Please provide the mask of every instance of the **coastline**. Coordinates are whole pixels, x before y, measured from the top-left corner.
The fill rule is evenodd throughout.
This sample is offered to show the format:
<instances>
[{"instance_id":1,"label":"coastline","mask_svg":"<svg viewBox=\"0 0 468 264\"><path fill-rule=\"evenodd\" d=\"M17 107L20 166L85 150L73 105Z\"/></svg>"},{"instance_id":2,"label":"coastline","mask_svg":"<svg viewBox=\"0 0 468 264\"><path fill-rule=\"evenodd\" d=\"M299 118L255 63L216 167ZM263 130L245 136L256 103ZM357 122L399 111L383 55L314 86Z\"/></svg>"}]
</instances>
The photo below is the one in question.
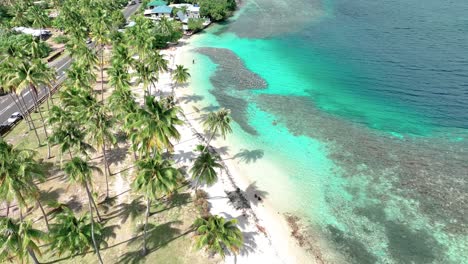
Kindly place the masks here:
<instances>
[{"instance_id":1,"label":"coastline","mask_svg":"<svg viewBox=\"0 0 468 264\"><path fill-rule=\"evenodd\" d=\"M237 257L231 256L226 256L225 263L255 263L268 261L270 263L320 263L320 254L314 254L316 259L312 255L299 245L298 241L292 235L291 223L288 223L286 216L277 211L268 200L268 196L264 196L262 202L254 201L255 193L267 193L256 189L255 182L248 178L247 174L256 172L249 166L243 166L232 158L232 153L219 153L227 170L220 173L218 182L214 186L202 188L209 194L210 210L211 214L219 214L229 218L236 218L245 236L245 248ZM201 112L194 111L195 107L199 110L202 106L196 102L186 102L181 105L189 124L184 126L181 130L182 139L176 146L176 152L182 156L193 150L195 145L200 143L201 138L194 136L194 132L204 133L200 122ZM196 35L189 38L182 39L180 44L170 49L163 51L162 54L166 55L171 65L175 64L190 65L193 59L188 55L192 47L191 42L201 35ZM225 192L236 191L237 188L244 191L251 208L236 210L231 204ZM235 145L237 139L229 137L225 140L214 139L211 144L215 149L226 148ZM174 89L177 98L196 95L193 86L189 81L187 86ZM164 92L170 92L171 81L169 73L165 73L160 76L160 80L157 85ZM186 159L187 165L191 162Z\"/></svg>"}]
</instances>

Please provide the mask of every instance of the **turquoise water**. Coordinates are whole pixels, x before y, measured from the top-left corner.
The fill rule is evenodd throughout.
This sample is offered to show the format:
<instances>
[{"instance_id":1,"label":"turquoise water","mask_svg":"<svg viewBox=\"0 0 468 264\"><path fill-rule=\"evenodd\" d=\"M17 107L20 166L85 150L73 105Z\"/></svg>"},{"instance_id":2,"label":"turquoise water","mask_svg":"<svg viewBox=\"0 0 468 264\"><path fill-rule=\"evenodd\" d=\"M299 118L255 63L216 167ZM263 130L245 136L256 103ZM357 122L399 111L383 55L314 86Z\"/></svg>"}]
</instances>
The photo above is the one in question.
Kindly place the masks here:
<instances>
[{"instance_id":1,"label":"turquoise water","mask_svg":"<svg viewBox=\"0 0 468 264\"><path fill-rule=\"evenodd\" d=\"M467 229L468 123L468 37L467 2L458 0L447 2L435 1L398 0L381 2L366 0L305 1L297 0L287 2L258 0L247 1L235 18L227 24L212 27L194 42L196 48L191 55L196 62L191 68L196 93L203 97L201 103L207 107L220 106L230 108L235 122L232 138L252 153L263 153L256 162L262 167L267 162L274 165L276 173L258 173L248 176L268 193L267 197L280 211L298 214L308 223L310 235L326 243L308 245L330 262L367 263L468 263L464 252L468 252Z\"/></svg>"}]
</instances>

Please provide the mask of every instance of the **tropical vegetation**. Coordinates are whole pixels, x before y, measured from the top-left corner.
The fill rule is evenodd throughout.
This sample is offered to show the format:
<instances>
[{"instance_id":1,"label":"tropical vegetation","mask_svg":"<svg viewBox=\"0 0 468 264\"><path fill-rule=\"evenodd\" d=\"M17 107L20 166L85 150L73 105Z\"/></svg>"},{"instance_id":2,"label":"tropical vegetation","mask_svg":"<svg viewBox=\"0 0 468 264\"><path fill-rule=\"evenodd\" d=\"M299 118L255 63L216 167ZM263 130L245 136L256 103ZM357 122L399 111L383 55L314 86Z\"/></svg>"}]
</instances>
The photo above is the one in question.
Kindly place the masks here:
<instances>
[{"instance_id":1,"label":"tropical vegetation","mask_svg":"<svg viewBox=\"0 0 468 264\"><path fill-rule=\"evenodd\" d=\"M218 179L218 174L223 168L220 156L208 148L210 140L218 133L224 137L231 131L229 111L224 109L208 114L204 123L211 136L205 146L197 146L193 167L186 170L179 164L174 162L174 149L181 137L180 126L184 125L184 116L173 87L172 95L164 94L156 84L161 73L169 72L175 85L187 83L190 77L189 70L180 64L171 70L169 63L158 50L183 36L180 22L163 19L157 24L140 16L134 17L135 25L122 33L117 31L124 23L123 13L118 10L128 1L51 0L38 3L28 0L15 1L3 1L0 7L0 21L5 28L0 30L0 86L12 98L25 120L7 136L8 140L0 139L0 201L5 209L0 221L0 262L38 262L63 257L73 259L91 255L93 262L103 263L112 256L101 255L101 251L113 248L107 244L117 216L132 216L131 228L141 222L142 229L129 229L129 245L135 241L142 241L138 256L128 252L122 262L136 262L172 239L166 240L155 246L155 237L161 236L166 224L158 221L165 211L191 202L180 202L179 192L189 192L191 184L196 190L196 200L203 204L203 212L186 210L190 220L185 234L196 233L196 248L206 248L223 256L228 251L235 253L242 247L242 235L235 221L209 215L207 196L200 196L199 185L213 185ZM64 34L55 41L65 43L66 52L73 60L65 71L66 79L55 91L56 72L44 59L51 50L45 41L10 31L11 26L55 27ZM129 183L132 189L117 193L114 185ZM131 89L136 86L142 86L146 92L140 99ZM125 193L134 199L128 203L117 201ZM25 94L32 96L33 105L31 110L26 103ZM51 21L48 14L55 10L59 16ZM115 165L119 159L129 163ZM93 41L93 45L86 44L88 37ZM176 218L181 214L171 214L171 219ZM134 158L126 159L129 152ZM16 132L22 126L21 134Z\"/></svg>"}]
</instances>

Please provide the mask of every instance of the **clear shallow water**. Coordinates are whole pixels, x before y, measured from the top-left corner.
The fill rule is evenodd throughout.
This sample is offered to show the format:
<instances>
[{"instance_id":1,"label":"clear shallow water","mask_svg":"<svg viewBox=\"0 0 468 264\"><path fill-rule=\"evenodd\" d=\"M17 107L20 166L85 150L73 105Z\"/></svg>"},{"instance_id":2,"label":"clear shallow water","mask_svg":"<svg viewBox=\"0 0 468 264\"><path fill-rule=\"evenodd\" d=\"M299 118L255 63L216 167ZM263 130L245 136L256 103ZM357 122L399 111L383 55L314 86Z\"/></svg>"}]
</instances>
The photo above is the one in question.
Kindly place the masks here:
<instances>
[{"instance_id":1,"label":"clear shallow water","mask_svg":"<svg viewBox=\"0 0 468 264\"><path fill-rule=\"evenodd\" d=\"M462 263L468 261L463 253L468 250L467 234L468 146L468 18L468 4L463 1L394 1L376 2L368 0L352 1L337 0L324 2L295 0L291 4L304 6L300 10L286 6L283 1L248 1L235 20L225 25L212 28L194 44L199 47L192 71L197 93L201 94L205 105L219 105L232 109L236 123L234 136L249 151L261 150L264 154L258 162L276 163L278 174L250 175L263 188L271 194L268 198L282 210L299 214L309 221L312 233L327 242L327 250L337 251L345 262L356 263Z\"/></svg>"}]
</instances>

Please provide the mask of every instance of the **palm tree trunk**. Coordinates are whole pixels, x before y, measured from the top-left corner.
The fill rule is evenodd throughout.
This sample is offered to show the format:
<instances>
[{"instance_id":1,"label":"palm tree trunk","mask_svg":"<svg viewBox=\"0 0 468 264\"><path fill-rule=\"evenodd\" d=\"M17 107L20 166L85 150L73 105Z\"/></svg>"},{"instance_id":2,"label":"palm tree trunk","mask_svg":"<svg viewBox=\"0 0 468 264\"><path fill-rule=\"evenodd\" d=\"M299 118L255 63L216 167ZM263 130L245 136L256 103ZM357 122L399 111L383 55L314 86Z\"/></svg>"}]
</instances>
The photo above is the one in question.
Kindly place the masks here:
<instances>
[{"instance_id":1,"label":"palm tree trunk","mask_svg":"<svg viewBox=\"0 0 468 264\"><path fill-rule=\"evenodd\" d=\"M30 118L30 122L32 126L38 141L38 146L42 145L41 144L39 135L37 131L37 129L34 123L34 121L32 117L32 115L27 114L29 113L26 103L24 102L24 98L25 97L21 96L22 101L26 109L26 111L25 115L22 116L25 118L29 117Z\"/></svg>"},{"instance_id":2,"label":"palm tree trunk","mask_svg":"<svg viewBox=\"0 0 468 264\"><path fill-rule=\"evenodd\" d=\"M10 205L11 204L7 201L5 202L6 204L6 217L9 217Z\"/></svg>"},{"instance_id":3,"label":"palm tree trunk","mask_svg":"<svg viewBox=\"0 0 468 264\"><path fill-rule=\"evenodd\" d=\"M90 204L95 207L99 223L100 221L101 223L102 219L101 216L100 216L98 208L94 200L90 191L87 183L85 183L85 188L89 199Z\"/></svg>"},{"instance_id":4,"label":"palm tree trunk","mask_svg":"<svg viewBox=\"0 0 468 264\"><path fill-rule=\"evenodd\" d=\"M103 261L100 254L98 245L97 244L95 239L94 230L94 223L92 206L91 201L92 203L93 199L89 191L87 184L86 185L86 189L88 194L89 202L89 208L91 219L91 235L95 252L97 255L100 263L103 264Z\"/></svg>"},{"instance_id":5,"label":"palm tree trunk","mask_svg":"<svg viewBox=\"0 0 468 264\"><path fill-rule=\"evenodd\" d=\"M103 45L101 45L101 60L100 64L101 68L100 66L101 82L101 102L105 101L104 100L104 96L103 81L103 56L104 54Z\"/></svg>"},{"instance_id":6,"label":"palm tree trunk","mask_svg":"<svg viewBox=\"0 0 468 264\"><path fill-rule=\"evenodd\" d=\"M40 263L37 258L34 252L31 248L28 248L27 250L29 254L33 260L33 262L34 264L38 264Z\"/></svg>"},{"instance_id":7,"label":"palm tree trunk","mask_svg":"<svg viewBox=\"0 0 468 264\"><path fill-rule=\"evenodd\" d=\"M149 198L147 198L147 205L145 217L144 232L144 236L143 238L144 240L142 254L145 256L147 253L147 230L148 220L150 213L150 208L151 202Z\"/></svg>"},{"instance_id":8,"label":"palm tree trunk","mask_svg":"<svg viewBox=\"0 0 468 264\"><path fill-rule=\"evenodd\" d=\"M30 87L31 95L32 93L33 100L35 107L38 111L40 115L41 120L43 125L44 132L46 137L46 141L49 137L47 131L46 124L44 118L42 114L42 110L41 109L39 104L38 106L38 95L35 90ZM51 149L49 144L47 144L48 150L47 159L50 159L51 155Z\"/></svg>"},{"instance_id":9,"label":"palm tree trunk","mask_svg":"<svg viewBox=\"0 0 468 264\"><path fill-rule=\"evenodd\" d=\"M109 167L107 162L106 149L106 144L104 143L102 148L104 160L105 169L104 167L105 172L106 188L106 200L109 196L109 190L108 175L110 175L110 172Z\"/></svg>"},{"instance_id":10,"label":"palm tree trunk","mask_svg":"<svg viewBox=\"0 0 468 264\"><path fill-rule=\"evenodd\" d=\"M50 231L49 223L47 217L47 216L43 207L39 199L41 198L38 197L37 203L43 215L46 225L48 231Z\"/></svg>"},{"instance_id":11,"label":"palm tree trunk","mask_svg":"<svg viewBox=\"0 0 468 264\"><path fill-rule=\"evenodd\" d=\"M208 147L210 144L210 143L214 136L216 132L217 131L213 131L206 145L203 150L204 153Z\"/></svg>"},{"instance_id":12,"label":"palm tree trunk","mask_svg":"<svg viewBox=\"0 0 468 264\"><path fill-rule=\"evenodd\" d=\"M54 106L54 103L51 91L50 86L47 86L48 92L48 96L50 100L52 105Z\"/></svg>"},{"instance_id":13,"label":"palm tree trunk","mask_svg":"<svg viewBox=\"0 0 468 264\"><path fill-rule=\"evenodd\" d=\"M32 127L29 120L26 116L24 110L23 110L19 100L17 102L16 100L13 96L12 93L9 93L10 98L12 99L22 115L25 119L27 124L28 124L30 130L32 130Z\"/></svg>"}]
</instances>

